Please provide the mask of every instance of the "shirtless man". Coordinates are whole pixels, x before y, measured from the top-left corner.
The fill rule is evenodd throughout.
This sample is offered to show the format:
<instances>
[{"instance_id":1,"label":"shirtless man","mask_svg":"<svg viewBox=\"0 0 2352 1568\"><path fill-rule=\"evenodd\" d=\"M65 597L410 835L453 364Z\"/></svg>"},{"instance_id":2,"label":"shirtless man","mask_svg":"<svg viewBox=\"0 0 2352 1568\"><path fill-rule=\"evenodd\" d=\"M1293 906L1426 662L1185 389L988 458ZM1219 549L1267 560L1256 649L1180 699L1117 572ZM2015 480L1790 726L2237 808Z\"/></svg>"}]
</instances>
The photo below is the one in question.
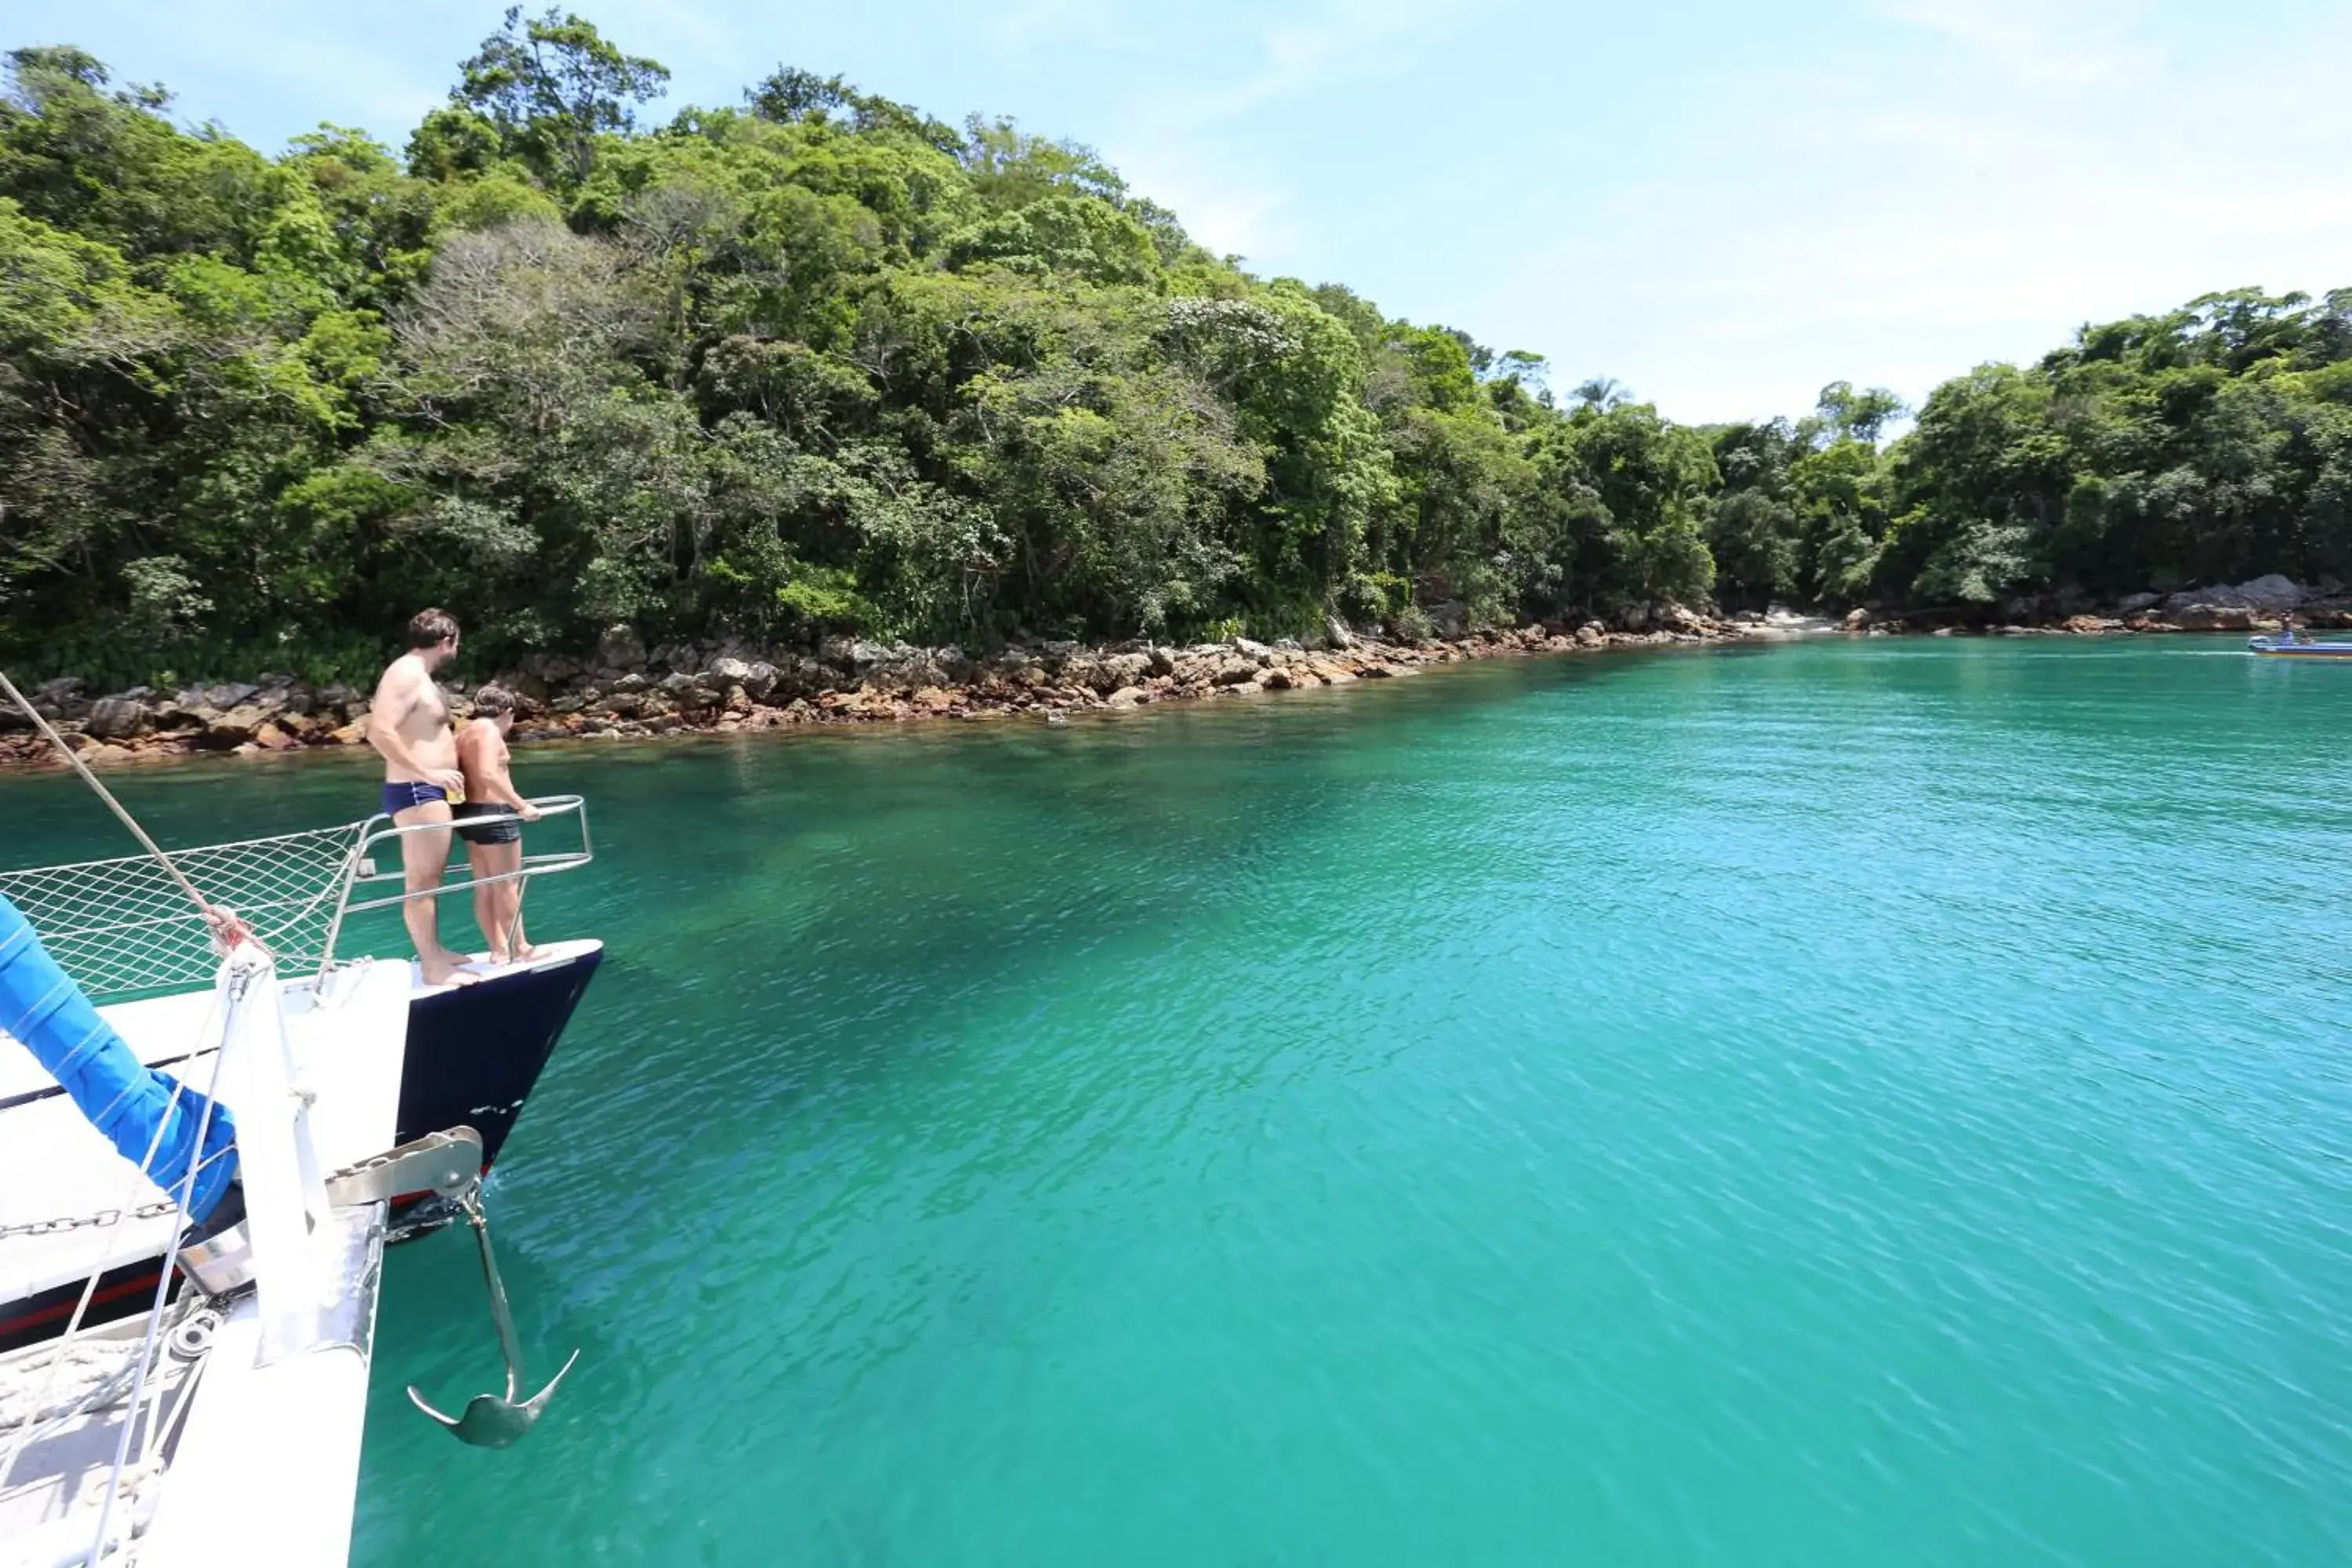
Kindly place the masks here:
<instances>
[{"instance_id":1,"label":"shirtless man","mask_svg":"<svg viewBox=\"0 0 2352 1568\"><path fill-rule=\"evenodd\" d=\"M524 936L521 915L522 880L489 881L519 871L521 865L520 824L539 819L541 812L516 790L509 773L509 752L506 737L513 725L516 695L501 686L488 683L474 695L474 717L457 732L457 748L465 784L465 800L454 808L457 834L467 842L469 864L476 879L475 910L495 963L523 963L541 955Z\"/></svg>"},{"instance_id":2,"label":"shirtless man","mask_svg":"<svg viewBox=\"0 0 2352 1568\"><path fill-rule=\"evenodd\" d=\"M475 977L459 970L466 958L440 944L435 899L413 896L439 888L450 846L451 799L463 797L463 780L446 705L432 675L456 656L460 632L455 618L443 609L419 611L407 626L408 651L391 663L379 682L369 714L367 738L386 762L382 807L397 826L438 825L437 829L401 835L408 899L402 909L426 984L470 984Z\"/></svg>"}]
</instances>

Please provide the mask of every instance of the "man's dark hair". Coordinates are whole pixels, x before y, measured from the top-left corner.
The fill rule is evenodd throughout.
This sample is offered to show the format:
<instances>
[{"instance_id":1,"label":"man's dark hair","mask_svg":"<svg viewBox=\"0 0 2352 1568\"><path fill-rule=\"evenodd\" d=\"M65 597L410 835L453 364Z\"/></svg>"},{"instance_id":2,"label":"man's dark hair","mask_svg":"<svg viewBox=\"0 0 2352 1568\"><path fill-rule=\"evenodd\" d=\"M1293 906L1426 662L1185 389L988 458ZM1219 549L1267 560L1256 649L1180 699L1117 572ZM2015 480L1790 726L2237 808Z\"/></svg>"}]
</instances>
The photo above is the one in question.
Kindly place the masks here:
<instances>
[{"instance_id":1,"label":"man's dark hair","mask_svg":"<svg viewBox=\"0 0 2352 1568\"><path fill-rule=\"evenodd\" d=\"M496 719L499 714L514 712L518 705L518 696L510 689L494 683L482 685L475 693L472 700L473 713L477 717Z\"/></svg>"},{"instance_id":2,"label":"man's dark hair","mask_svg":"<svg viewBox=\"0 0 2352 1568\"><path fill-rule=\"evenodd\" d=\"M417 613L409 622L406 629L407 646L413 651L436 646L460 635L458 623L449 612L437 607L429 607Z\"/></svg>"}]
</instances>

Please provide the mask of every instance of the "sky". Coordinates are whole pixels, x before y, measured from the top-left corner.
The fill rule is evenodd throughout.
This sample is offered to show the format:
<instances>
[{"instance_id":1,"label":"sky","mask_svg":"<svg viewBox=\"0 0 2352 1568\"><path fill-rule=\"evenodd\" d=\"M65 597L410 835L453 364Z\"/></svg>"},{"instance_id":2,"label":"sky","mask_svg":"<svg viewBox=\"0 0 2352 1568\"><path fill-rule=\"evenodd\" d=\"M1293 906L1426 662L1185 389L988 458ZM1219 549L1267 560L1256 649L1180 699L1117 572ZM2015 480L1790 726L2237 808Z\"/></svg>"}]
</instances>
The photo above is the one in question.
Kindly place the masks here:
<instances>
[{"instance_id":1,"label":"sky","mask_svg":"<svg viewBox=\"0 0 2352 1568\"><path fill-rule=\"evenodd\" d=\"M607 37L672 68L671 96L649 113L728 102L781 62L834 74L950 121L976 110L1095 147L1142 194L1175 210L1197 240L1265 275L1346 283L1394 315L1460 328L1491 347L1542 353L1559 389L1605 374L1676 419L1696 422L1804 413L1831 380L1889 386L1910 401L1980 362L2037 358L2086 321L2166 309L2221 288L2323 290L2352 285L2352 4L2324 0L1831 0L1780 6L1699 0L1591 5L1576 0L1206 0L1183 5L1081 0L793 5L747 0L578 0ZM497 4L364 0L12 0L0 10L0 45L78 43L128 79L173 89L176 112L271 150L322 121L362 127L397 148L502 13Z\"/></svg>"}]
</instances>

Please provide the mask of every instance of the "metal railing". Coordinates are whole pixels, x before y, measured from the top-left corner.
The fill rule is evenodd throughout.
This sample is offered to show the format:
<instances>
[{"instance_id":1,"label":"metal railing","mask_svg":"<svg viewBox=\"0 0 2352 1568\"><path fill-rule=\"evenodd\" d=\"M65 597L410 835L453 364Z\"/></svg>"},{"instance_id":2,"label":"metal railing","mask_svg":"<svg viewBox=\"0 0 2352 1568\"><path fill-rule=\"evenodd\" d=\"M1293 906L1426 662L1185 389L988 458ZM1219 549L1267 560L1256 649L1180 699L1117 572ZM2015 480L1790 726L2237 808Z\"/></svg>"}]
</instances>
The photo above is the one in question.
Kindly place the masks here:
<instances>
[{"instance_id":1,"label":"metal railing","mask_svg":"<svg viewBox=\"0 0 2352 1568\"><path fill-rule=\"evenodd\" d=\"M360 825L342 899L328 929L320 973L330 966L344 917L350 914L394 907L415 900L468 892L477 889L574 869L593 860L593 848L584 799L575 795L532 797L529 803L538 816L527 819L511 808L473 815L451 824L422 823L401 826L381 812ZM377 846L430 833L449 833L454 848L465 844L453 831L454 826L478 826L511 823L520 826L568 816L575 820L579 834L578 849L523 856L517 869L483 876L473 872L468 859L467 875L453 882L446 879L423 889L408 888L404 847L394 868L382 870L371 852ZM359 889L389 882L400 883L402 891L352 901L350 895Z\"/></svg>"},{"instance_id":2,"label":"metal railing","mask_svg":"<svg viewBox=\"0 0 2352 1568\"><path fill-rule=\"evenodd\" d=\"M470 893L475 888L576 869L594 858L585 804L578 795L533 799L539 825L552 819L577 826L577 847L524 856L516 870L478 877L470 868L431 888L408 889L401 854L381 868L373 851L415 834L451 831L446 824L394 825L383 814L346 826L168 851L167 857L211 904L234 911L277 958L282 973L332 966L347 916L432 897ZM209 927L166 869L147 855L0 872L0 891L30 922L50 953L95 1002L210 983L219 962ZM461 819L467 826L523 820L518 812L498 812ZM368 895L395 882L400 891Z\"/></svg>"}]
</instances>

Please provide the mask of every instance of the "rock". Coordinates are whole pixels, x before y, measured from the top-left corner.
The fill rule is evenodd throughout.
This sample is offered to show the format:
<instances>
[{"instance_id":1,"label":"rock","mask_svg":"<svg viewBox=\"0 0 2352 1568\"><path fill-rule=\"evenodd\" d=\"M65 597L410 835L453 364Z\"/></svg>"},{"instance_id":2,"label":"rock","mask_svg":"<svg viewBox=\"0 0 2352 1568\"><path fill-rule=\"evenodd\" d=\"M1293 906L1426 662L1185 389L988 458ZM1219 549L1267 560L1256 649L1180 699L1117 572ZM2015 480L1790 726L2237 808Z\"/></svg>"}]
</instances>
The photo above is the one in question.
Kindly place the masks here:
<instances>
[{"instance_id":1,"label":"rock","mask_svg":"<svg viewBox=\"0 0 2352 1568\"><path fill-rule=\"evenodd\" d=\"M2234 593L2249 608L2276 612L2291 611L2300 606L2310 595L2305 589L2283 574L2271 574L2238 585Z\"/></svg>"},{"instance_id":2,"label":"rock","mask_svg":"<svg viewBox=\"0 0 2352 1568\"><path fill-rule=\"evenodd\" d=\"M1223 661L1211 678L1212 684L1218 686L1234 686L1255 680L1258 668L1255 660L1237 653Z\"/></svg>"},{"instance_id":3,"label":"rock","mask_svg":"<svg viewBox=\"0 0 2352 1568\"><path fill-rule=\"evenodd\" d=\"M2250 606L2200 604L2176 609L2169 614L2171 621L2184 631L2244 631L2252 629L2255 611Z\"/></svg>"},{"instance_id":4,"label":"rock","mask_svg":"<svg viewBox=\"0 0 2352 1568\"><path fill-rule=\"evenodd\" d=\"M270 712L304 715L310 712L314 705L314 700L309 689L296 684L283 685L265 685L253 700L254 703Z\"/></svg>"},{"instance_id":5,"label":"rock","mask_svg":"<svg viewBox=\"0 0 2352 1568\"><path fill-rule=\"evenodd\" d=\"M668 675L656 683L660 689L674 699L684 698L695 690L698 683L698 676L680 672Z\"/></svg>"},{"instance_id":6,"label":"rock","mask_svg":"<svg viewBox=\"0 0 2352 1568\"><path fill-rule=\"evenodd\" d=\"M252 743L265 750L275 752L291 750L299 747L300 742L274 722L266 721L255 728L251 736Z\"/></svg>"},{"instance_id":7,"label":"rock","mask_svg":"<svg viewBox=\"0 0 2352 1568\"><path fill-rule=\"evenodd\" d=\"M2129 616L2149 609L2161 602L2162 595L2152 592L2143 592L2126 595L2118 602L2116 608L2120 615Z\"/></svg>"},{"instance_id":8,"label":"rock","mask_svg":"<svg viewBox=\"0 0 2352 1568\"><path fill-rule=\"evenodd\" d=\"M1843 621L1843 629L1849 632L1865 631L1871 624L1872 616L1866 608L1855 607L1848 612Z\"/></svg>"},{"instance_id":9,"label":"rock","mask_svg":"<svg viewBox=\"0 0 2352 1568\"><path fill-rule=\"evenodd\" d=\"M201 694L201 700L211 707L222 710L233 710L246 703L260 690L259 687L251 684L224 683L206 688Z\"/></svg>"},{"instance_id":10,"label":"rock","mask_svg":"<svg viewBox=\"0 0 2352 1568\"><path fill-rule=\"evenodd\" d=\"M2080 635L2095 634L2121 628L2121 623L2089 615L2079 615L2067 617L2062 624L2064 631Z\"/></svg>"},{"instance_id":11,"label":"rock","mask_svg":"<svg viewBox=\"0 0 2352 1568\"><path fill-rule=\"evenodd\" d=\"M1344 621L1336 616L1327 616L1325 624L1326 638L1334 648L1346 649L1353 647L1356 640L1354 636Z\"/></svg>"},{"instance_id":12,"label":"rock","mask_svg":"<svg viewBox=\"0 0 2352 1568\"><path fill-rule=\"evenodd\" d=\"M1706 629L1706 624L1703 618L1684 606L1668 600L1661 606L1657 618L1666 629L1689 635L1696 635Z\"/></svg>"},{"instance_id":13,"label":"rock","mask_svg":"<svg viewBox=\"0 0 2352 1568\"><path fill-rule=\"evenodd\" d=\"M1291 689L1296 683L1291 671L1286 668L1273 668L1265 672L1261 679L1264 689L1276 690Z\"/></svg>"},{"instance_id":14,"label":"rock","mask_svg":"<svg viewBox=\"0 0 2352 1568\"><path fill-rule=\"evenodd\" d=\"M99 744L80 753L81 761L94 767L121 766L138 761L137 753L126 747L111 744Z\"/></svg>"},{"instance_id":15,"label":"rock","mask_svg":"<svg viewBox=\"0 0 2352 1568\"><path fill-rule=\"evenodd\" d=\"M1238 637L1232 638L1229 646L1236 652L1259 664L1265 664L1272 651L1268 646L1244 637Z\"/></svg>"},{"instance_id":16,"label":"rock","mask_svg":"<svg viewBox=\"0 0 2352 1568\"><path fill-rule=\"evenodd\" d=\"M2305 590L2282 574L2271 574L2234 586L2218 585L2172 594L2164 603L2177 619L2180 612L2202 609L2240 609L2274 614L2298 608L2309 595Z\"/></svg>"},{"instance_id":17,"label":"rock","mask_svg":"<svg viewBox=\"0 0 2352 1568\"><path fill-rule=\"evenodd\" d=\"M630 671L613 682L610 688L610 694L635 694L646 690L649 682L641 672Z\"/></svg>"},{"instance_id":18,"label":"rock","mask_svg":"<svg viewBox=\"0 0 2352 1568\"><path fill-rule=\"evenodd\" d=\"M605 697L601 705L604 710L612 716L623 718L634 717L639 711L641 698L635 691L616 690Z\"/></svg>"},{"instance_id":19,"label":"rock","mask_svg":"<svg viewBox=\"0 0 2352 1568\"><path fill-rule=\"evenodd\" d=\"M365 728L362 723L348 723L330 732L329 739L338 745L350 745L361 743L365 738Z\"/></svg>"},{"instance_id":20,"label":"rock","mask_svg":"<svg viewBox=\"0 0 2352 1568\"><path fill-rule=\"evenodd\" d=\"M628 671L643 665L646 660L646 648L634 629L626 624L617 624L607 629L598 640L597 659L601 667Z\"/></svg>"},{"instance_id":21,"label":"rock","mask_svg":"<svg viewBox=\"0 0 2352 1568\"><path fill-rule=\"evenodd\" d=\"M739 687L754 701L763 699L773 690L779 678L779 672L774 666L764 661L748 661L733 657L721 657L711 663L707 673L709 678L719 683L722 691L730 687Z\"/></svg>"},{"instance_id":22,"label":"rock","mask_svg":"<svg viewBox=\"0 0 2352 1568\"><path fill-rule=\"evenodd\" d=\"M1602 646L1606 640L1607 631L1597 623L1589 623L1577 628L1573 636L1573 640L1578 647L1590 648Z\"/></svg>"},{"instance_id":23,"label":"rock","mask_svg":"<svg viewBox=\"0 0 2352 1568\"><path fill-rule=\"evenodd\" d=\"M1136 685L1152 674L1157 673L1151 655L1131 652L1107 656L1098 661L1094 689L1104 693Z\"/></svg>"},{"instance_id":24,"label":"rock","mask_svg":"<svg viewBox=\"0 0 2352 1568\"><path fill-rule=\"evenodd\" d=\"M1167 648L1154 647L1145 654L1150 672L1154 677L1166 677L1173 674L1176 667L1174 658Z\"/></svg>"},{"instance_id":25,"label":"rock","mask_svg":"<svg viewBox=\"0 0 2352 1568\"><path fill-rule=\"evenodd\" d=\"M148 709L142 701L127 695L100 698L92 704L85 721L85 727L90 735L109 740L136 735L147 727L150 716Z\"/></svg>"},{"instance_id":26,"label":"rock","mask_svg":"<svg viewBox=\"0 0 2352 1568\"><path fill-rule=\"evenodd\" d=\"M217 715L205 725L201 737L202 744L215 748L232 748L251 740L256 731L268 721L270 715L255 706L245 705Z\"/></svg>"},{"instance_id":27,"label":"rock","mask_svg":"<svg viewBox=\"0 0 2352 1568\"><path fill-rule=\"evenodd\" d=\"M1127 685L1112 691L1106 700L1106 706L1114 710L1131 709L1150 700L1150 694L1140 688Z\"/></svg>"}]
</instances>

